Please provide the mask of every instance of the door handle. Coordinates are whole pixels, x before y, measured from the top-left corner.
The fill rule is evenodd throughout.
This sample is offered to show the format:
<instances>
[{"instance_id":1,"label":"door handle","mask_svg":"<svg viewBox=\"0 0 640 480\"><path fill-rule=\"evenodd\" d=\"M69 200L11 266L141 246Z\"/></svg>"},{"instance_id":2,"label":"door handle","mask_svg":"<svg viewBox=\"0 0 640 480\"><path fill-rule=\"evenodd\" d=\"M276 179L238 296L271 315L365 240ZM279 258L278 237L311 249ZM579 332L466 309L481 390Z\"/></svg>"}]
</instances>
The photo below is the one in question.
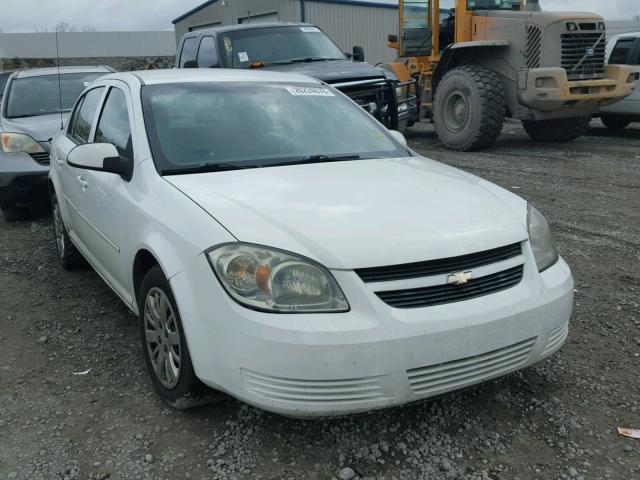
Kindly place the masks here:
<instances>
[{"instance_id":1,"label":"door handle","mask_svg":"<svg viewBox=\"0 0 640 480\"><path fill-rule=\"evenodd\" d=\"M83 191L85 191L86 190L88 186L88 182L81 176L77 176L77 179Z\"/></svg>"}]
</instances>

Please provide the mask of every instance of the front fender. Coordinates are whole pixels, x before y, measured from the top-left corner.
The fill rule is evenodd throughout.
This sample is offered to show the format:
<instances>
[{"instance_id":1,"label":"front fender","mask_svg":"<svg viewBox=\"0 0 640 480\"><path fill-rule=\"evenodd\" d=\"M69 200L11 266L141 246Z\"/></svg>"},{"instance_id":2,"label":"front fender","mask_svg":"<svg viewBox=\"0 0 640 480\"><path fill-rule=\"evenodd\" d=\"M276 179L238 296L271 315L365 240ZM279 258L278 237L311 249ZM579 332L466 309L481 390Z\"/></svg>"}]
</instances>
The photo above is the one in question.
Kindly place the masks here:
<instances>
[{"instance_id":1,"label":"front fender","mask_svg":"<svg viewBox=\"0 0 640 480\"><path fill-rule=\"evenodd\" d=\"M511 44L506 40L482 40L478 41L461 42L450 45L444 50L440 59L434 71L432 81L432 95L435 95L438 85L446 73L450 70L460 65L463 58L469 54L476 51L483 51L497 49L509 48Z\"/></svg>"}]
</instances>

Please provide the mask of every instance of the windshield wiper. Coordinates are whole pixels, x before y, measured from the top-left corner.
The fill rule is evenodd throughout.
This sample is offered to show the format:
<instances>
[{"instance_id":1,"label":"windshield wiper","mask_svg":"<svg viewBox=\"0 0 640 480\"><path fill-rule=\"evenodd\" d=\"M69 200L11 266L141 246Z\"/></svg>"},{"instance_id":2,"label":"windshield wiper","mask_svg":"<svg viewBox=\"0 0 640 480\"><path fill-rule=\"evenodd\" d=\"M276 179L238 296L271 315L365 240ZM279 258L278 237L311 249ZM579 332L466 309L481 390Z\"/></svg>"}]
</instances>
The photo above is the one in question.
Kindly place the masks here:
<instances>
[{"instance_id":1,"label":"windshield wiper","mask_svg":"<svg viewBox=\"0 0 640 480\"><path fill-rule=\"evenodd\" d=\"M301 58L291 59L290 62L295 63L305 63L323 61L340 60L344 60L342 59L331 58L323 57L303 57L305 58Z\"/></svg>"},{"instance_id":2,"label":"windshield wiper","mask_svg":"<svg viewBox=\"0 0 640 480\"><path fill-rule=\"evenodd\" d=\"M162 170L161 175L173 175L192 174L201 173L216 172L236 170L256 168L260 168L260 165L244 165L232 163L220 163L218 164L207 164L190 167L171 169L166 169Z\"/></svg>"},{"instance_id":3,"label":"windshield wiper","mask_svg":"<svg viewBox=\"0 0 640 480\"><path fill-rule=\"evenodd\" d=\"M328 156L326 155L312 155L308 156L284 161L265 164L264 166L282 166L297 165L309 163L318 163L348 161L355 160L359 160L363 158L359 155Z\"/></svg>"}]
</instances>

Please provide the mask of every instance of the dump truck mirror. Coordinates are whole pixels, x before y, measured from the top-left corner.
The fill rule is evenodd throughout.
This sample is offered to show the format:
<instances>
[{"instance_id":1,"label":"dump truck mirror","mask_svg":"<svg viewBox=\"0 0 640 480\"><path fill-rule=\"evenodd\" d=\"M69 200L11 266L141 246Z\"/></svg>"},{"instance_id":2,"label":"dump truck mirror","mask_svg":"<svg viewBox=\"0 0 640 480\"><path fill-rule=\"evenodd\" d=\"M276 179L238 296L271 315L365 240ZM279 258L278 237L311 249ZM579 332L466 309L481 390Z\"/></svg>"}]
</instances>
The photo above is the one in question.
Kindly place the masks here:
<instances>
[{"instance_id":1,"label":"dump truck mirror","mask_svg":"<svg viewBox=\"0 0 640 480\"><path fill-rule=\"evenodd\" d=\"M391 43L397 43L398 41L398 36L394 34L389 34L388 37L388 42Z\"/></svg>"},{"instance_id":2,"label":"dump truck mirror","mask_svg":"<svg viewBox=\"0 0 640 480\"><path fill-rule=\"evenodd\" d=\"M353 49L353 60L356 62L364 62L365 60L365 56L363 47L359 46L354 46Z\"/></svg>"}]
</instances>

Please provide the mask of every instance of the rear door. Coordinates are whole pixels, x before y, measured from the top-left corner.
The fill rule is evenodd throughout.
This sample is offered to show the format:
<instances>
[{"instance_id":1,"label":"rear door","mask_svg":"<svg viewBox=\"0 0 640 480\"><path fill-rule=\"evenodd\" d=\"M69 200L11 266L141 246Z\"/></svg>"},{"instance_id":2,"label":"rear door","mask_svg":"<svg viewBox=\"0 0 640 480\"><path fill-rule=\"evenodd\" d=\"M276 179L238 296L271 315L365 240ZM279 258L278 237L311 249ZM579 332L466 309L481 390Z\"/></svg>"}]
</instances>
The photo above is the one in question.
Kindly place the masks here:
<instances>
[{"instance_id":1,"label":"rear door","mask_svg":"<svg viewBox=\"0 0 640 480\"><path fill-rule=\"evenodd\" d=\"M632 107L636 113L636 114L640 115L640 37L636 38L636 39L634 48L630 51L629 65L631 65L636 73L636 88L633 94L629 97L629 101L633 102Z\"/></svg>"},{"instance_id":2,"label":"rear door","mask_svg":"<svg viewBox=\"0 0 640 480\"><path fill-rule=\"evenodd\" d=\"M618 38L609 55L607 63L613 65L628 65L633 67L636 73L636 89L630 96L616 103L600 108L603 112L622 115L640 115L640 37L632 36L626 36Z\"/></svg>"}]
</instances>

